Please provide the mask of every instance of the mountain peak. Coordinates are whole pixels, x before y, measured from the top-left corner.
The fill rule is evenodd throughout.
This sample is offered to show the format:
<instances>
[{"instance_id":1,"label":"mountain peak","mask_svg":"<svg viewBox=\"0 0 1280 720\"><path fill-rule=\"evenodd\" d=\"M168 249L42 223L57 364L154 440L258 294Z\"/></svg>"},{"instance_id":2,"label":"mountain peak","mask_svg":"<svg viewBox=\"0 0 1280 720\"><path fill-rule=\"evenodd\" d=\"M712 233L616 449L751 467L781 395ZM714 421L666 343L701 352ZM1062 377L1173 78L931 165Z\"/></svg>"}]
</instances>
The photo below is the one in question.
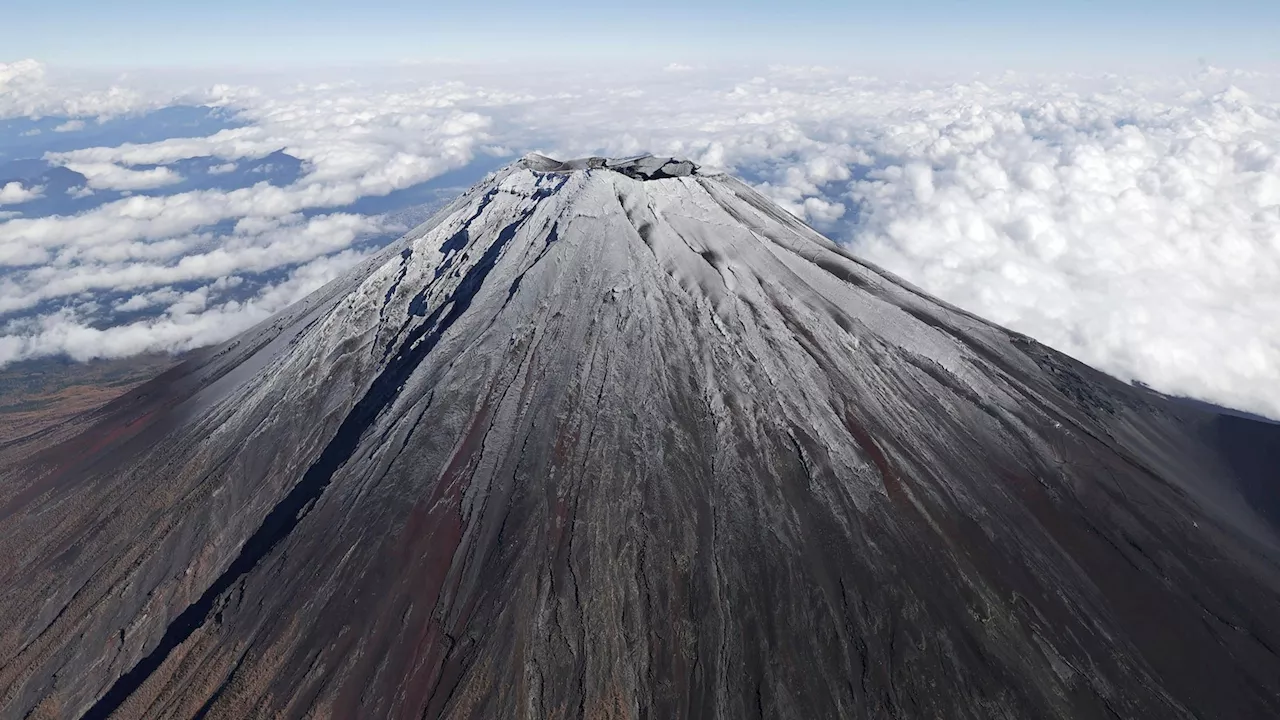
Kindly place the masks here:
<instances>
[{"instance_id":1,"label":"mountain peak","mask_svg":"<svg viewBox=\"0 0 1280 720\"><path fill-rule=\"evenodd\" d=\"M521 166L538 172L549 173L566 173L578 171L600 169L614 171L637 180L655 180L698 175L701 169L691 161L669 157L658 157L648 154L624 158L614 159L595 156L565 161L559 161L540 154L532 153L527 155L518 162Z\"/></svg>"}]
</instances>

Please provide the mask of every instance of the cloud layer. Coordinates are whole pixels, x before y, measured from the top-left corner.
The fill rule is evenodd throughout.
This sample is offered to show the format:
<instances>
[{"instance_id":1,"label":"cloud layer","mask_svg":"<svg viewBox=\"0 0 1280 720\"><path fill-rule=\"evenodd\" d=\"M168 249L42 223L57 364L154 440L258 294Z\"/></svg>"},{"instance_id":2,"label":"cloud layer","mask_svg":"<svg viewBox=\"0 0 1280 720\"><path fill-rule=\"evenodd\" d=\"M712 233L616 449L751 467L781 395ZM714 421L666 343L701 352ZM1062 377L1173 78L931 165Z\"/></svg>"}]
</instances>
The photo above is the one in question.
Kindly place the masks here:
<instances>
[{"instance_id":1,"label":"cloud layer","mask_svg":"<svg viewBox=\"0 0 1280 720\"><path fill-rule=\"evenodd\" d=\"M28 59L8 63L0 62L0 119L16 117L65 116L75 118L71 122L84 122L80 118L117 115L155 106L173 96L163 93L147 93L131 87L109 83L105 85L96 81L77 82L70 77L58 84L50 84L46 67L35 60Z\"/></svg>"},{"instance_id":2,"label":"cloud layer","mask_svg":"<svg viewBox=\"0 0 1280 720\"><path fill-rule=\"evenodd\" d=\"M1211 398L1220 403L1280 416L1280 322L1280 174L1280 113L1235 89L1172 106L1103 102L1050 102L923 113L916 124L893 125L883 137L884 166L848 188L847 196L864 210L855 232L858 251L958 305L1026 333L1125 379L1139 380L1167 392Z\"/></svg>"},{"instance_id":3,"label":"cloud layer","mask_svg":"<svg viewBox=\"0 0 1280 720\"><path fill-rule=\"evenodd\" d=\"M501 73L435 67L404 69L378 80L269 89L220 85L199 96L238 113L245 127L149 144L83 148L49 156L50 161L84 175L91 190L143 191L68 217L15 217L0 222L1 361L63 352L81 358L190 347L222 339L304 295L364 255L363 240L386 230L386 220L346 209L363 198L389 196L483 159L537 150L557 155L667 153L737 172L795 213L862 255L949 301L1032 336L1124 379L1280 418L1280 266L1280 83L1270 76L1206 69L1192 75L1155 78L1000 76L929 81L868 78L816 67L724 72L662 63L633 77ZM121 97L145 107L140 91L99 90L91 110L74 110L35 66L0 64L0 87L11 90L0 114L57 107L69 117L94 115ZM280 151L303 162L300 176L284 184L262 181L238 188L167 191L187 179L175 164L203 160L209 176L229 176ZM11 183L0 190L0 200L39 190Z\"/></svg>"}]
</instances>

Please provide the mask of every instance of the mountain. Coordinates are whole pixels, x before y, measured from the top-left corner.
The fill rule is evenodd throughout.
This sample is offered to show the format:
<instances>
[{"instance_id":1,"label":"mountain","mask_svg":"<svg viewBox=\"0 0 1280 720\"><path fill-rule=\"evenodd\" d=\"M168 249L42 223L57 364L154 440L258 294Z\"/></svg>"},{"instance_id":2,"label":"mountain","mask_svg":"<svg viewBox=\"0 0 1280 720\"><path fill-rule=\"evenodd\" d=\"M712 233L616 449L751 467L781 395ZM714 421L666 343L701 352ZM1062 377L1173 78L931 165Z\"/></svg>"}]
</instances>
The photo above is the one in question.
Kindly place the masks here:
<instances>
[{"instance_id":1,"label":"mountain","mask_svg":"<svg viewBox=\"0 0 1280 720\"><path fill-rule=\"evenodd\" d=\"M737 180L670 159L555 161L534 155L491 175L401 241L270 322L191 359L97 411L83 433L4 471L0 490L0 711L5 717L346 718L1271 718L1280 714L1280 426L1188 406L1116 381L1031 340L959 311L854 258Z\"/></svg>"}]
</instances>

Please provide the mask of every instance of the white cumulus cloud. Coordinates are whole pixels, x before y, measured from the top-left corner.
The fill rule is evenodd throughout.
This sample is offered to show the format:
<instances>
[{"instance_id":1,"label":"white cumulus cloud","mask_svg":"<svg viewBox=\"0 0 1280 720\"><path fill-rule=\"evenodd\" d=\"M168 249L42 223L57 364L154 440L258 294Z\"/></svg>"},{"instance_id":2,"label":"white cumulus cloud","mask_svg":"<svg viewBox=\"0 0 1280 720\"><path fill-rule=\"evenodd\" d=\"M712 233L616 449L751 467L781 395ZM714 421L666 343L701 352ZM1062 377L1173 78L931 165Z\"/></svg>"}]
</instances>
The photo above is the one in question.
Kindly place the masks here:
<instances>
[{"instance_id":1,"label":"white cumulus cloud","mask_svg":"<svg viewBox=\"0 0 1280 720\"><path fill-rule=\"evenodd\" d=\"M1273 321L1280 313L1280 111L1229 90L1185 105L1167 106L1081 100L938 109L884 129L882 153L895 159L848 188L846 195L863 209L852 238L858 251L950 301L1036 338L1123 378L1142 381L1166 392L1203 397L1280 417L1280 327Z\"/></svg>"},{"instance_id":2,"label":"white cumulus cloud","mask_svg":"<svg viewBox=\"0 0 1280 720\"><path fill-rule=\"evenodd\" d=\"M66 167L85 176L88 187L92 189L137 190L153 189L181 182L183 177L168 167L157 167L144 170L136 170L111 163L70 163Z\"/></svg>"},{"instance_id":3,"label":"white cumulus cloud","mask_svg":"<svg viewBox=\"0 0 1280 720\"><path fill-rule=\"evenodd\" d=\"M26 187L20 182L16 181L12 181L0 186L0 206L7 205L13 205L28 202L40 198L43 191L43 187Z\"/></svg>"},{"instance_id":4,"label":"white cumulus cloud","mask_svg":"<svg viewBox=\"0 0 1280 720\"><path fill-rule=\"evenodd\" d=\"M76 132L82 130L86 127L86 123L82 120L76 119L69 120L53 128L53 132L58 133Z\"/></svg>"},{"instance_id":5,"label":"white cumulus cloud","mask_svg":"<svg viewBox=\"0 0 1280 720\"><path fill-rule=\"evenodd\" d=\"M174 97L174 93L150 92L111 83L106 88L91 80L65 76L52 81L48 69L41 63L31 58L8 63L0 62L0 118L32 116L106 117L124 114L151 107L155 107Z\"/></svg>"}]
</instances>

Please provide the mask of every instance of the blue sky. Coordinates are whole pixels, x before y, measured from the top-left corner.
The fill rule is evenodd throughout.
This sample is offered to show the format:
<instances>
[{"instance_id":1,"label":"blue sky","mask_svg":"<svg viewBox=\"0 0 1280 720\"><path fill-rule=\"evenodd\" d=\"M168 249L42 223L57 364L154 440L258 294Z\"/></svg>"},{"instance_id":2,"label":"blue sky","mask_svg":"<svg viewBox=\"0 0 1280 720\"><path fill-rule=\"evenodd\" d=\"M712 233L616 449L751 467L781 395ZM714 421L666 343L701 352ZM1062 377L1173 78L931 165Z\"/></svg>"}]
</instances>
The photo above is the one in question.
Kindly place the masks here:
<instances>
[{"instance_id":1,"label":"blue sky","mask_svg":"<svg viewBox=\"0 0 1280 720\"><path fill-rule=\"evenodd\" d=\"M1065 2L1013 2L1009 0L911 0L906 2L706 0L516 2L504 0L477 3L383 0L356 3L349 0L227 0L208 2L62 0L58 3L18 0L5 9L0 45L8 59L32 57L53 65L91 67L202 66L276 67L375 64L410 60L533 57L553 59L592 57L623 61L640 56L692 61L738 60L873 63L923 68L938 65L1088 67L1204 62L1245 67L1280 67L1280 3L1275 0L1069 0Z\"/></svg>"}]
</instances>

